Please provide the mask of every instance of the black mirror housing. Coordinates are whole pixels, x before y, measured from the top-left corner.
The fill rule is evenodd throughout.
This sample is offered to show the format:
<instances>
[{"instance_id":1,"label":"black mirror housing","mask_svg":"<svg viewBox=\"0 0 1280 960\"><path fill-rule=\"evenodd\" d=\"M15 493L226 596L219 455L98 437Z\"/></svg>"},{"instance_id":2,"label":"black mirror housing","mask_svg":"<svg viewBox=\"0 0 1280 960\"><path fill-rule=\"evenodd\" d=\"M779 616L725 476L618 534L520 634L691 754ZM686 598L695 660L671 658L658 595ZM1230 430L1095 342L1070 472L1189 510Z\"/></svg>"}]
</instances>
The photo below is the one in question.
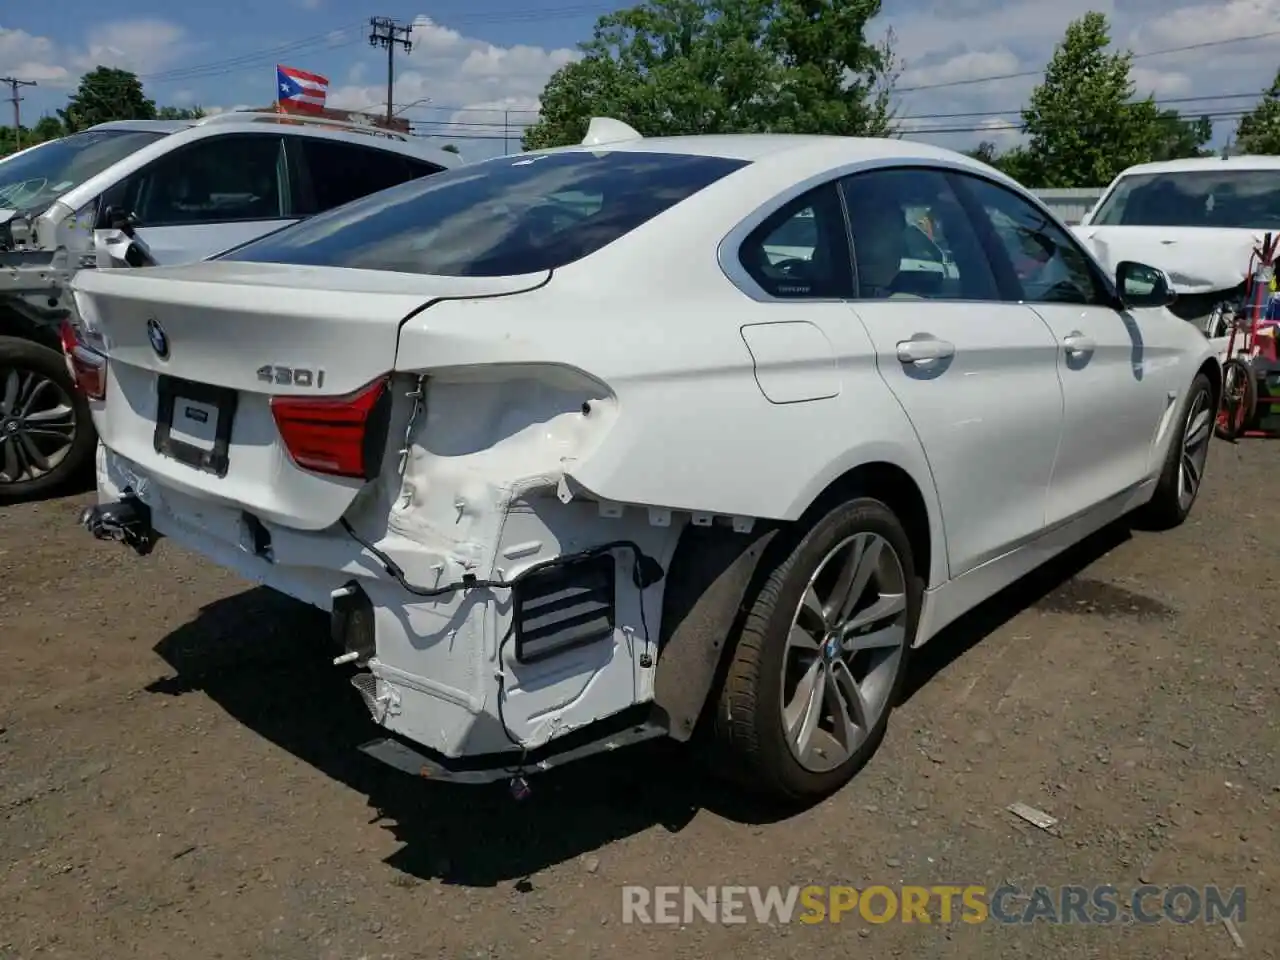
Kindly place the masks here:
<instances>
[{"instance_id":1,"label":"black mirror housing","mask_svg":"<svg viewBox=\"0 0 1280 960\"><path fill-rule=\"evenodd\" d=\"M1134 308L1167 307L1175 301L1177 295L1167 274L1158 268L1134 261L1122 261L1117 265L1116 276L1116 288L1122 303L1127 307Z\"/></svg>"}]
</instances>

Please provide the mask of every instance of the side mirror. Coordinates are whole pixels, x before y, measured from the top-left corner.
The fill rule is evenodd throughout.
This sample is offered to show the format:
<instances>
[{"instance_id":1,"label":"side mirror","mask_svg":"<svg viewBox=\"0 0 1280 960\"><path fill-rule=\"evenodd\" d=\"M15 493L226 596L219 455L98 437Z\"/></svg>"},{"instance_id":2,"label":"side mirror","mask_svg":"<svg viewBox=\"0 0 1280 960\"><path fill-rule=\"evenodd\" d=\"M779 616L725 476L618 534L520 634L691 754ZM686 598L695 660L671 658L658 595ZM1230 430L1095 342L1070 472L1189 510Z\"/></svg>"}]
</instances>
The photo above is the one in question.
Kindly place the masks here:
<instances>
[{"instance_id":1,"label":"side mirror","mask_svg":"<svg viewBox=\"0 0 1280 960\"><path fill-rule=\"evenodd\" d=\"M117 230L129 237L133 237L136 218L127 210L123 208L108 206L103 214L103 221L108 229Z\"/></svg>"},{"instance_id":2,"label":"side mirror","mask_svg":"<svg viewBox=\"0 0 1280 960\"><path fill-rule=\"evenodd\" d=\"M1116 274L1116 285L1121 301L1125 306L1134 308L1167 307L1175 301L1176 293L1168 276L1160 269L1133 261L1123 261L1118 264Z\"/></svg>"}]
</instances>

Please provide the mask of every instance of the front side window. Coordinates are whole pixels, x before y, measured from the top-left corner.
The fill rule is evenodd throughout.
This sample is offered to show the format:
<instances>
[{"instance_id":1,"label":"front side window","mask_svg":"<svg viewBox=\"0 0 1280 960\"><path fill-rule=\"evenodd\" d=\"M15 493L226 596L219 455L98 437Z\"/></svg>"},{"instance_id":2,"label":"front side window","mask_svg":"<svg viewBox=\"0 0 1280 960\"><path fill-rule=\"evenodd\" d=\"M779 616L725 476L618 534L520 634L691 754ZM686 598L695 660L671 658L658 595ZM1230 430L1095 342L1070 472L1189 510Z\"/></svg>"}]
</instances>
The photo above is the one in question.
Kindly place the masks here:
<instances>
[{"instance_id":1,"label":"front side window","mask_svg":"<svg viewBox=\"0 0 1280 960\"><path fill-rule=\"evenodd\" d=\"M746 164L743 160L641 151L573 151L508 157L456 168L394 187L309 219L240 248L220 259L341 267L446 276L507 276L559 268L597 251Z\"/></svg>"},{"instance_id":2,"label":"front side window","mask_svg":"<svg viewBox=\"0 0 1280 960\"><path fill-rule=\"evenodd\" d=\"M827 183L789 202L752 231L743 243L739 253L742 267L769 296L791 299L842 299L852 295L852 277L849 246L839 195L835 183Z\"/></svg>"},{"instance_id":3,"label":"front side window","mask_svg":"<svg viewBox=\"0 0 1280 960\"><path fill-rule=\"evenodd\" d=\"M22 154L0 163L0 208L13 209L26 213L37 213L52 204L58 197L140 149L164 137L166 133L139 131L105 130L79 133L40 145Z\"/></svg>"},{"instance_id":4,"label":"front side window","mask_svg":"<svg viewBox=\"0 0 1280 960\"><path fill-rule=\"evenodd\" d=\"M1121 178L1099 207L1090 225L1105 226L1133 226L1229 228L1280 231L1280 169L1266 170L1222 169L1127 175Z\"/></svg>"},{"instance_id":5,"label":"front side window","mask_svg":"<svg viewBox=\"0 0 1280 960\"><path fill-rule=\"evenodd\" d=\"M967 175L959 178L985 213L1000 245L1006 254L1020 289L1020 299L1036 303L1062 303L1088 305L1106 305L1110 300L1084 253L1067 232L1036 206L1007 189L980 178Z\"/></svg>"},{"instance_id":6,"label":"front side window","mask_svg":"<svg viewBox=\"0 0 1280 960\"><path fill-rule=\"evenodd\" d=\"M291 215L287 198L287 179L282 137L271 135L248 134L211 137L170 153L137 172L128 182L121 202L137 217L140 226L146 227L280 219Z\"/></svg>"},{"instance_id":7,"label":"front side window","mask_svg":"<svg viewBox=\"0 0 1280 960\"><path fill-rule=\"evenodd\" d=\"M942 171L920 168L889 168L851 175L842 182L853 241L859 299L931 299L992 301L1000 299L994 273L969 216Z\"/></svg>"}]
</instances>

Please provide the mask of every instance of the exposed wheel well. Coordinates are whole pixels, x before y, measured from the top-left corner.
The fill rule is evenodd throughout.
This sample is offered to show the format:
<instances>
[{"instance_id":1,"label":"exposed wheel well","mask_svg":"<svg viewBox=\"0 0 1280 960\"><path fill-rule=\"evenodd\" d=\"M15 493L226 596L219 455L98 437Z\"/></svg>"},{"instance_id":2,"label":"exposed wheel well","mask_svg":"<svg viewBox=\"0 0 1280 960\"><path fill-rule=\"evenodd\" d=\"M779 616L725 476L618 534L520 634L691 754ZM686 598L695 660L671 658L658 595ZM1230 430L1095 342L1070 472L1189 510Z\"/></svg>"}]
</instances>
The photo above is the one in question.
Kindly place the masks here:
<instances>
[{"instance_id":1,"label":"exposed wheel well","mask_svg":"<svg viewBox=\"0 0 1280 960\"><path fill-rule=\"evenodd\" d=\"M53 349L60 349L57 331L53 327L36 323L9 306L0 303L0 336L5 336L28 340Z\"/></svg>"},{"instance_id":2,"label":"exposed wheel well","mask_svg":"<svg viewBox=\"0 0 1280 960\"><path fill-rule=\"evenodd\" d=\"M1213 393L1215 411L1221 402L1223 385L1221 368L1220 364L1212 360L1206 360L1199 370L1197 374L1205 374L1209 379Z\"/></svg>"},{"instance_id":3,"label":"exposed wheel well","mask_svg":"<svg viewBox=\"0 0 1280 960\"><path fill-rule=\"evenodd\" d=\"M916 572L929 587L933 547L928 513L924 498L913 478L898 466L883 461L857 466L831 483L806 511L800 522L803 527L815 519L814 515L854 496L870 496L886 504L898 517L907 533L911 545Z\"/></svg>"}]
</instances>

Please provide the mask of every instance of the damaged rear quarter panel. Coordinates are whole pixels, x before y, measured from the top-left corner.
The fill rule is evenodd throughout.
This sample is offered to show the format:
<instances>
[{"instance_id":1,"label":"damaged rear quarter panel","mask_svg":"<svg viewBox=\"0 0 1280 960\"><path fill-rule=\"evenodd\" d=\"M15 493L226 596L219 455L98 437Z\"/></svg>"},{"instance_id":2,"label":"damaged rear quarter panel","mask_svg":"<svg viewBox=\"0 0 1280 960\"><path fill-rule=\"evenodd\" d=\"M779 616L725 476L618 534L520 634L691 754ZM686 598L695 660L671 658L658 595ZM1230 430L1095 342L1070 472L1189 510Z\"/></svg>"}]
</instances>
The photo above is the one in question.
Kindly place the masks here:
<instances>
[{"instance_id":1,"label":"damaged rear quarter panel","mask_svg":"<svg viewBox=\"0 0 1280 960\"><path fill-rule=\"evenodd\" d=\"M784 357L792 369L809 362L840 387L836 396L788 404L770 403L758 385L759 372L740 332L744 325L807 318L778 306L735 298L727 285L711 288L713 296L684 296L665 303L659 294L630 301L623 290L606 298L579 280L582 296L558 274L545 288L513 297L438 303L412 318L402 327L396 368L450 378L456 370L494 365L551 365L577 371L609 392L610 422L554 471L598 499L664 509L782 520L797 519L827 485L858 465L879 460L899 466L917 481L937 519L928 468L911 426L881 380L865 331L835 303L826 313L813 312L824 346L814 357Z\"/></svg>"}]
</instances>

